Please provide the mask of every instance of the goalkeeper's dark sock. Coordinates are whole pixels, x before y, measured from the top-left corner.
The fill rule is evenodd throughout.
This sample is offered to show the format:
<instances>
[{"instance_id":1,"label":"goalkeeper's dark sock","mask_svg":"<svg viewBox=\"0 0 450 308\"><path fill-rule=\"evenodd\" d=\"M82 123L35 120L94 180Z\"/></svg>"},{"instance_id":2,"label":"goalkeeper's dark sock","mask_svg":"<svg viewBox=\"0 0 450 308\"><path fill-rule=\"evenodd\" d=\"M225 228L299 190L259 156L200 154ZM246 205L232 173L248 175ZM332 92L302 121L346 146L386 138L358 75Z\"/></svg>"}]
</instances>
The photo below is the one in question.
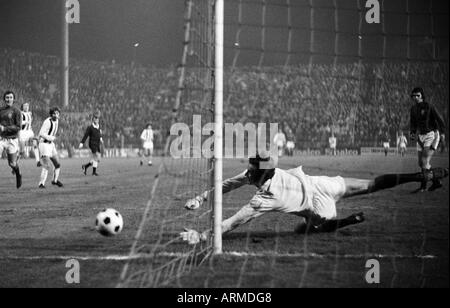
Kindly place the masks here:
<instances>
[{"instance_id":1,"label":"goalkeeper's dark sock","mask_svg":"<svg viewBox=\"0 0 450 308\"><path fill-rule=\"evenodd\" d=\"M361 223L365 221L365 218L363 213L357 213L359 214L354 214L348 217L343 219L333 220L328 220L321 224L317 226L314 226L310 231L315 233L328 232L332 232L350 225Z\"/></svg>"},{"instance_id":2,"label":"goalkeeper's dark sock","mask_svg":"<svg viewBox=\"0 0 450 308\"><path fill-rule=\"evenodd\" d=\"M389 174L380 176L375 179L372 184L369 188L369 193L371 193L382 190L392 188L399 185L406 183L415 182L425 183L429 180L426 174L422 172L419 173L409 174Z\"/></svg>"}]
</instances>

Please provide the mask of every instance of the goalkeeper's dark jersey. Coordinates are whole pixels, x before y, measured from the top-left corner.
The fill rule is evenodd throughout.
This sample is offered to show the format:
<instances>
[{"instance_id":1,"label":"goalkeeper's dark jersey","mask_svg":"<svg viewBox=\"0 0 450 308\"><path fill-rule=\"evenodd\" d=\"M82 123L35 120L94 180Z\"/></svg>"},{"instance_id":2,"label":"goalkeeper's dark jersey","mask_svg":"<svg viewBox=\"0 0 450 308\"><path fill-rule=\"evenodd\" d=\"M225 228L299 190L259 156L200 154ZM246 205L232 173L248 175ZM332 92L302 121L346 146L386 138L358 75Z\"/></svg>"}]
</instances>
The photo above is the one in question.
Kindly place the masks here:
<instances>
[{"instance_id":1,"label":"goalkeeper's dark jersey","mask_svg":"<svg viewBox=\"0 0 450 308\"><path fill-rule=\"evenodd\" d=\"M83 145L86 141L88 137L89 139L89 148L94 152L100 152L100 146L101 142L102 134L100 127L101 126L95 127L92 123L86 130L83 138L81 142Z\"/></svg>"}]
</instances>

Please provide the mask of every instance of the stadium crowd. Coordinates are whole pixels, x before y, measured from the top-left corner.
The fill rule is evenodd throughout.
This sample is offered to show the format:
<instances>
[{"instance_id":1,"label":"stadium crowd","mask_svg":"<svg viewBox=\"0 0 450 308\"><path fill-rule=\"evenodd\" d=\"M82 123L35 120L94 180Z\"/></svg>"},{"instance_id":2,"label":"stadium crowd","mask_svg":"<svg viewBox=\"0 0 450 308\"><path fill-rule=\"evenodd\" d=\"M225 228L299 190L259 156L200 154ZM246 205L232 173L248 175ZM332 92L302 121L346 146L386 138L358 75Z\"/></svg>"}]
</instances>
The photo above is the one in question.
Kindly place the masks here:
<instances>
[{"instance_id":1,"label":"stadium crowd","mask_svg":"<svg viewBox=\"0 0 450 308\"><path fill-rule=\"evenodd\" d=\"M360 64L348 64L255 68L233 68L226 71L224 122L280 123L289 140L294 141L299 149L326 147L331 133L335 134L338 140L338 147L353 148L364 146L379 146L388 137L395 145L396 133L409 129L410 89L419 85L425 89L428 95L427 100L434 104L448 123L448 64L436 63L432 65L428 63ZM68 106L61 106L58 82L60 71L58 57L9 49L0 49L0 90L11 89L16 92L19 104L29 101L35 118L33 126L36 131L46 117L50 106L58 106L62 108L59 146L69 148L78 144L94 110L101 110L105 143L107 147L138 146L140 133L147 123L151 123L154 129L167 133L178 87L178 68L149 68L132 64L120 64L113 62L98 62L74 59L70 59L70 97ZM194 102L200 98L195 95L183 101L183 110L195 110ZM161 147L163 140L156 140L156 147Z\"/></svg>"}]
</instances>

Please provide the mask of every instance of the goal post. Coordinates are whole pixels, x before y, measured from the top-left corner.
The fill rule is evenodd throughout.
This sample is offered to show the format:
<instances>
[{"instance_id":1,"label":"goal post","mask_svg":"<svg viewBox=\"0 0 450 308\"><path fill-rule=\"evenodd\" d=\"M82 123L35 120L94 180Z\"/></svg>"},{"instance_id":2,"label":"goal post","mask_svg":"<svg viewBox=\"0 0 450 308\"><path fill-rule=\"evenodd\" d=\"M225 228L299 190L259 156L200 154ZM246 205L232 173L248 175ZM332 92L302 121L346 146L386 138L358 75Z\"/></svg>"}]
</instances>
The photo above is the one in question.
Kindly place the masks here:
<instances>
[{"instance_id":1,"label":"goal post","mask_svg":"<svg viewBox=\"0 0 450 308\"><path fill-rule=\"evenodd\" d=\"M222 172L223 168L223 150L222 146L223 142L223 68L224 64L223 60L224 50L224 0L216 0L215 5L215 25L214 29L215 35L215 67L214 72L215 82L214 97L215 129L214 166L214 251L215 254L222 254L222 181L223 176Z\"/></svg>"}]
</instances>

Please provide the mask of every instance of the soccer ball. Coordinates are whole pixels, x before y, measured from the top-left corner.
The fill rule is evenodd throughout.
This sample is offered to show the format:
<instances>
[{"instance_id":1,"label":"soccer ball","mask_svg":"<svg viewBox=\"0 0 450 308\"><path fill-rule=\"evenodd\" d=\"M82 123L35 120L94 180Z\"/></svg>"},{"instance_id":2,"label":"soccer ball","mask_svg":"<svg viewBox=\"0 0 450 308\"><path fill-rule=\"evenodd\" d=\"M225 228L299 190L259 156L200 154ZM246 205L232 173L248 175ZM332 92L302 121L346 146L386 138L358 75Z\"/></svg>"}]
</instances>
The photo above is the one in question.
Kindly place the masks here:
<instances>
[{"instance_id":1,"label":"soccer ball","mask_svg":"<svg viewBox=\"0 0 450 308\"><path fill-rule=\"evenodd\" d=\"M106 209L97 214L96 218L95 227L100 234L104 236L114 236L118 234L122 231L123 227L123 219L120 213L113 209Z\"/></svg>"}]
</instances>

